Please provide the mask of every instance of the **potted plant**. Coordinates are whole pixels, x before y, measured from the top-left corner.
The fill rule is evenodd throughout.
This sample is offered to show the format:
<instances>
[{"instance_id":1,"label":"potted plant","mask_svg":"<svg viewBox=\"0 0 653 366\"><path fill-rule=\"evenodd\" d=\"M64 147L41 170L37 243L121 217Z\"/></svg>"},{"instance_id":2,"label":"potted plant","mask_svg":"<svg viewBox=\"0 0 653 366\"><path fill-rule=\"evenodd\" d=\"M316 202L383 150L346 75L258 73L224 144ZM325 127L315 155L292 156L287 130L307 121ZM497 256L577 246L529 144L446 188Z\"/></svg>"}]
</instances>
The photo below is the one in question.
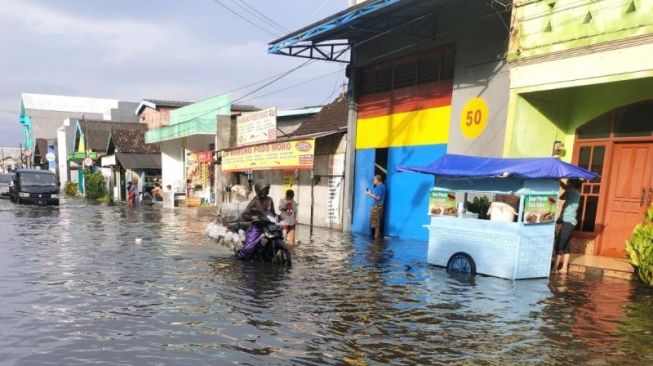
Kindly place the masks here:
<instances>
[{"instance_id":1,"label":"potted plant","mask_svg":"<svg viewBox=\"0 0 653 366\"><path fill-rule=\"evenodd\" d=\"M626 250L629 261L635 268L635 272L641 281L648 286L653 286L653 203L645 215L645 220L642 224L638 224L634 230L631 239L626 242Z\"/></svg>"}]
</instances>

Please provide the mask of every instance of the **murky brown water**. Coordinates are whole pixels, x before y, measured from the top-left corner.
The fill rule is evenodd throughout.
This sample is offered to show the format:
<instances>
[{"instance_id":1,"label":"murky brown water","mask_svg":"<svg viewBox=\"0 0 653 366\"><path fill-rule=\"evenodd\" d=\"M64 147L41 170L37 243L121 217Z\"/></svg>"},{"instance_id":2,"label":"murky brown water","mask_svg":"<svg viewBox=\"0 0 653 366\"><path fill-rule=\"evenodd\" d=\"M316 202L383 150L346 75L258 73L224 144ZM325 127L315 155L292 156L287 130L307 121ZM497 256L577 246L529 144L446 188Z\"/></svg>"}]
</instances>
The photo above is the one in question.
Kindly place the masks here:
<instances>
[{"instance_id":1,"label":"murky brown water","mask_svg":"<svg viewBox=\"0 0 653 366\"><path fill-rule=\"evenodd\" d=\"M653 365L653 292L628 282L574 278L513 282L480 276L473 285L450 279L443 270L425 265L426 243L396 241L373 244L364 239L318 230L314 241L301 244L294 251L294 267L288 271L261 264L239 262L202 235L209 217L195 214L82 205L71 201L57 209L17 207L2 199L0 211L0 364L7 365L181 365L238 363L248 365L400 364L517 365ZM306 241L305 229L299 238Z\"/></svg>"}]
</instances>

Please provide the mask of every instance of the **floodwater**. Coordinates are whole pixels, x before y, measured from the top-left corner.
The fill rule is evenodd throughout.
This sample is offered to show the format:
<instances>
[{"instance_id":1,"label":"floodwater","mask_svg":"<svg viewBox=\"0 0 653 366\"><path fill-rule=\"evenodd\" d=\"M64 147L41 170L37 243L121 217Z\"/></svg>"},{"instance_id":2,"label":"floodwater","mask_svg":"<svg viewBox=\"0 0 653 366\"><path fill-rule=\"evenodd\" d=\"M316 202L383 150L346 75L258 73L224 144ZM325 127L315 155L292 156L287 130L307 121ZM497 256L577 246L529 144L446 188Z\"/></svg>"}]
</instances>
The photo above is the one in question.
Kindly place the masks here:
<instances>
[{"instance_id":1,"label":"floodwater","mask_svg":"<svg viewBox=\"0 0 653 366\"><path fill-rule=\"evenodd\" d=\"M425 265L426 244L395 240L377 244L341 233L317 230L314 241L308 243L304 227L299 239L304 241L293 250L294 266L290 271L263 264L239 262L202 235L210 216L189 212L83 205L81 201L66 202L59 208L17 207L5 200L0 201L0 365L194 365L198 364L291 365L455 364L460 365L653 365L653 292L630 282L574 277L514 282L479 276L472 285L449 278L443 270Z\"/></svg>"}]
</instances>

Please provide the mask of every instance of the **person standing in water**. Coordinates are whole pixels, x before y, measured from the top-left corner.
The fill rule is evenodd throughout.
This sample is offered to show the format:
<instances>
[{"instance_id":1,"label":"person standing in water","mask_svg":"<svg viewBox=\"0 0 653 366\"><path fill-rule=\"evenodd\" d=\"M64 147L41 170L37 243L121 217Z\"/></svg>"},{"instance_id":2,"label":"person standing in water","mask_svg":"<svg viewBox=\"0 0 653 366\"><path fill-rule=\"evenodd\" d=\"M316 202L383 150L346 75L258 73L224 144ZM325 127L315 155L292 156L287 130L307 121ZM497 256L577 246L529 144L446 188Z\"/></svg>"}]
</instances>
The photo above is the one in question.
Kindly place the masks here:
<instances>
[{"instance_id":1,"label":"person standing in water","mask_svg":"<svg viewBox=\"0 0 653 366\"><path fill-rule=\"evenodd\" d=\"M135 192L134 192L133 188L133 184L130 180L127 184L127 191L128 201L129 207L134 207Z\"/></svg>"},{"instance_id":2,"label":"person standing in water","mask_svg":"<svg viewBox=\"0 0 653 366\"><path fill-rule=\"evenodd\" d=\"M368 196L373 200L373 203L370 214L370 225L374 232L374 240L381 240L381 227L383 220L383 212L386 189L381 176L377 174L374 176L372 189L368 188L365 193Z\"/></svg>"},{"instance_id":3,"label":"person standing in water","mask_svg":"<svg viewBox=\"0 0 653 366\"><path fill-rule=\"evenodd\" d=\"M564 202L561 215L558 222L561 226L555 241L555 251L556 255L553 269L553 273L559 273L564 274L568 272L568 268L570 256L570 244L573 231L578 223L577 215L580 202L580 195L579 191L581 184L580 180L574 179L569 179L566 184L561 182L561 186L565 191L560 197ZM562 268L559 267L562 262Z\"/></svg>"},{"instance_id":4,"label":"person standing in water","mask_svg":"<svg viewBox=\"0 0 653 366\"><path fill-rule=\"evenodd\" d=\"M284 229L284 234L286 242L291 245L295 245L295 234L297 211L297 204L294 200L294 190L287 190L285 198L281 199L279 205L281 221L280 224Z\"/></svg>"}]
</instances>

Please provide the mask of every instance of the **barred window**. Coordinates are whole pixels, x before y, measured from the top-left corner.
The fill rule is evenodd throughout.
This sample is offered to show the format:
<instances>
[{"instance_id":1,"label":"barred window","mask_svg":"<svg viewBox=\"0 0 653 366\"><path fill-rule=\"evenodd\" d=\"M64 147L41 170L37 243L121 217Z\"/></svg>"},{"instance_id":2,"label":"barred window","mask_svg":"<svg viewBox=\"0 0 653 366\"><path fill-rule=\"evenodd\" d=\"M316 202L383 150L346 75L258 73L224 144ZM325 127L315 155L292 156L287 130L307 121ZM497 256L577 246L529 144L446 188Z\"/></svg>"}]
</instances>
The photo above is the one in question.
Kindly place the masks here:
<instances>
[{"instance_id":1,"label":"barred window","mask_svg":"<svg viewBox=\"0 0 653 366\"><path fill-rule=\"evenodd\" d=\"M368 66L362 70L360 78L360 94L365 95L384 92L409 87L445 80L452 79L454 75L455 52L453 46L446 46L406 56L385 62Z\"/></svg>"}]
</instances>

